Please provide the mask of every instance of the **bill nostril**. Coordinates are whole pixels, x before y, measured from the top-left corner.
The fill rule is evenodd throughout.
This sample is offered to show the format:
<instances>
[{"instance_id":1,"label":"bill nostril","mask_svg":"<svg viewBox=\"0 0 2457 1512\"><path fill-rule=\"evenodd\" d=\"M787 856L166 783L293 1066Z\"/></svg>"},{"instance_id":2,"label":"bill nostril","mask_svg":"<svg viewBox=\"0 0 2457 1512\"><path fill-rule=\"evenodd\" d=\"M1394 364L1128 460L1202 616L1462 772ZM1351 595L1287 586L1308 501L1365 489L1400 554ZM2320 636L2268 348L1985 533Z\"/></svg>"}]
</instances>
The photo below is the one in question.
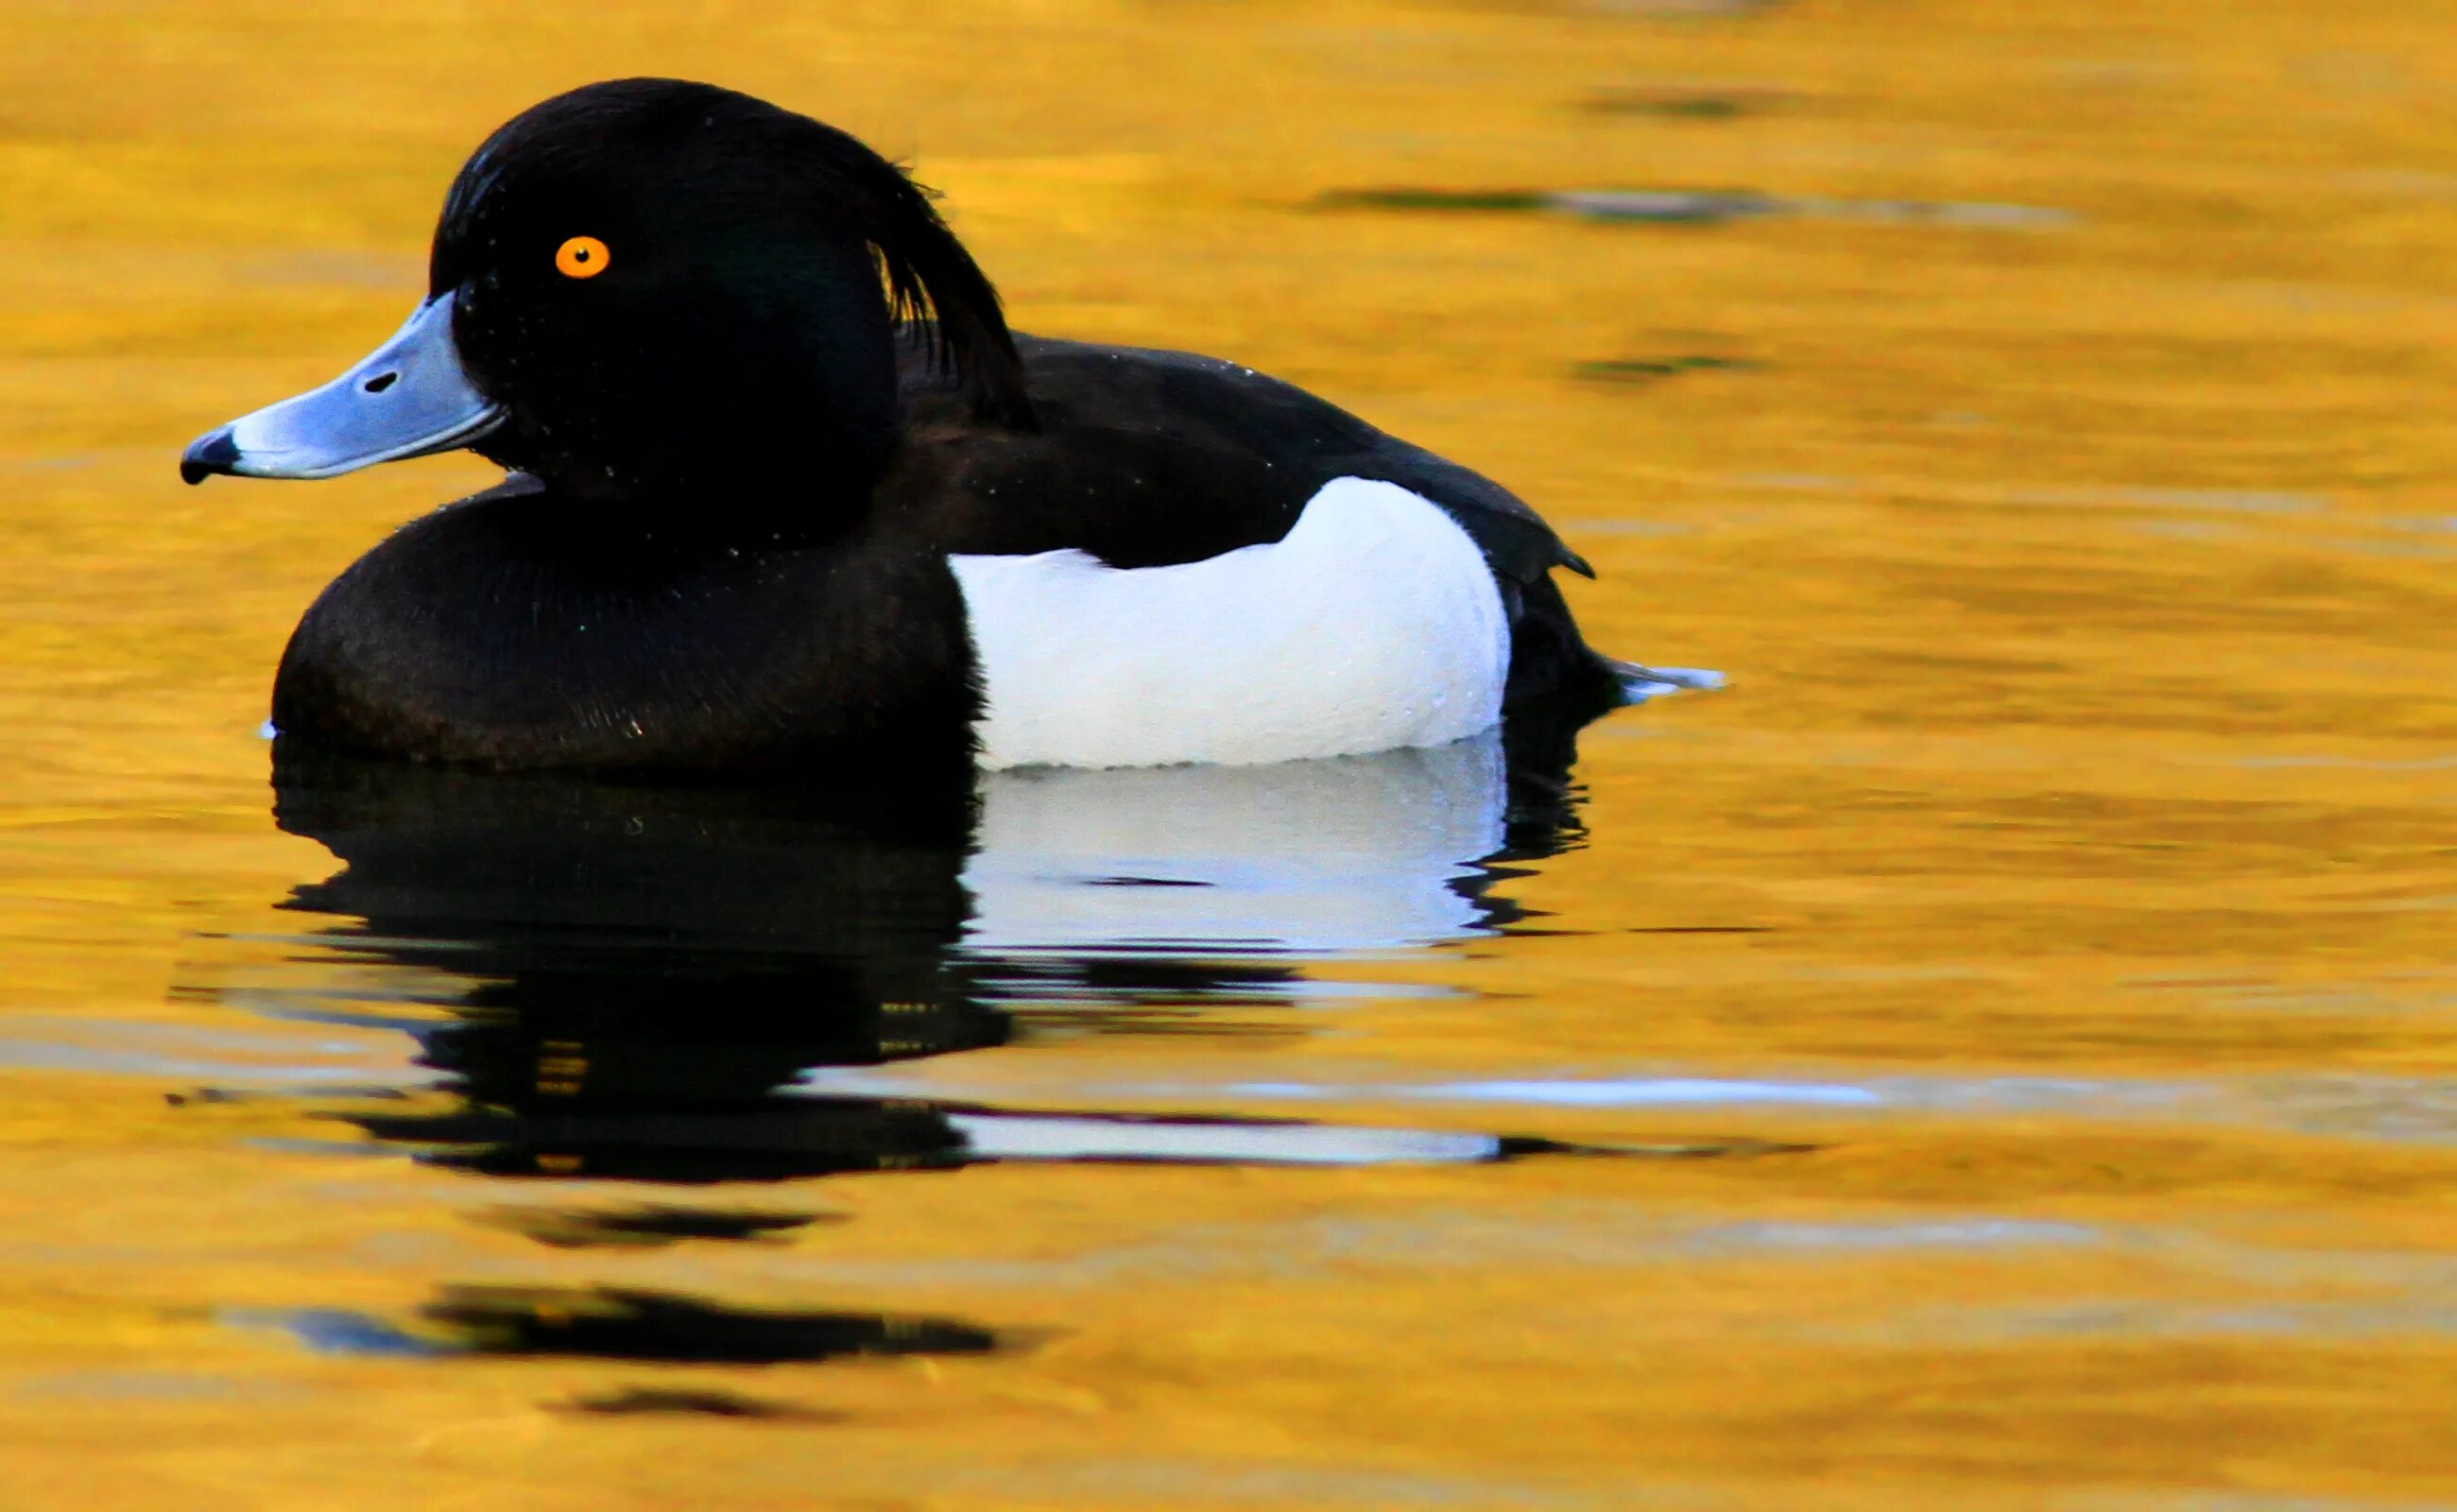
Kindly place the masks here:
<instances>
[{"instance_id":1,"label":"bill nostril","mask_svg":"<svg viewBox=\"0 0 2457 1512\"><path fill-rule=\"evenodd\" d=\"M400 376L398 372L385 372L367 379L362 385L363 391L372 394L378 394L383 392L395 383Z\"/></svg>"}]
</instances>

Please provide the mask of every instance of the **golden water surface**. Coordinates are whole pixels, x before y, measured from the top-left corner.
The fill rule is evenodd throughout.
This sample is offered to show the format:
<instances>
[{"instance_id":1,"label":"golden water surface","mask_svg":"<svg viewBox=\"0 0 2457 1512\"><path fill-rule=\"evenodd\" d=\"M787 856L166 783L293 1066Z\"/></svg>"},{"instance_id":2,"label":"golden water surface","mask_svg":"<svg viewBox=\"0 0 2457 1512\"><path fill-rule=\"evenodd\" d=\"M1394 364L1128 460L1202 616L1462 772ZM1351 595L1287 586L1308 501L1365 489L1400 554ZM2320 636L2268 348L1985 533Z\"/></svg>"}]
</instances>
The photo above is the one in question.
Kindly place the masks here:
<instances>
[{"instance_id":1,"label":"golden water surface","mask_svg":"<svg viewBox=\"0 0 2457 1512\"><path fill-rule=\"evenodd\" d=\"M0 26L0 1506L35 1508L2396 1507L2457 1503L2457 44L2435 0L1813 0L1753 5L1471 0L552 3L11 3ZM1621 656L1724 671L1730 686L1618 714L1583 738L1581 842L1518 861L1287 841L1316 895L1260 909L1247 976L1055 987L981 1047L816 1076L884 1118L1093 1110L1544 1138L1613 1153L1290 1165L1038 1160L678 1181L614 1179L555 1149L506 1177L352 1118L457 1107L418 1028L493 990L436 950L334 943L355 916L315 891L341 863L273 821L259 719L280 643L314 590L392 525L487 478L461 456L313 486L176 481L190 435L339 371L406 313L443 186L485 130L553 90L637 72L714 78L820 115L915 163L1030 331L1208 350L1300 382L1524 493L1602 573L1570 591L1593 640ZM1285 816L1271 780L1213 796L1210 866ZM1025 933L1092 898L1114 932L1148 892L1077 882L1022 910ZM657 1310L808 1335L750 1362ZM542 1097L594 1075L586 1038L526 1042ZM1527 198L1558 190L1761 196L1597 202Z\"/></svg>"}]
</instances>

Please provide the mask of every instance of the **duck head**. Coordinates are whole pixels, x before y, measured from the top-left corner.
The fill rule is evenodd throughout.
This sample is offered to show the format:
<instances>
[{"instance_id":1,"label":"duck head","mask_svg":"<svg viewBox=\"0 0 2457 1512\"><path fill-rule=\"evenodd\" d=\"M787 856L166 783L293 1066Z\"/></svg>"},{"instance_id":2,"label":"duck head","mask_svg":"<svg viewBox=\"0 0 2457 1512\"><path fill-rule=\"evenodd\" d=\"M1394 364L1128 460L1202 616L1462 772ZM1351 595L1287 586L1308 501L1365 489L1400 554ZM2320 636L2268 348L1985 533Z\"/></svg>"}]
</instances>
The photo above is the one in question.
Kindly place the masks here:
<instances>
[{"instance_id":1,"label":"duck head","mask_svg":"<svg viewBox=\"0 0 2457 1512\"><path fill-rule=\"evenodd\" d=\"M900 427L896 342L918 340L985 422L1031 425L1020 363L992 286L933 210L926 190L845 133L730 90L675 80L634 79L591 85L536 105L501 128L473 154L450 188L432 245L428 296L389 342L329 383L217 428L186 448L181 474L320 479L386 461L468 446L570 497L609 502L748 497L832 502L866 494L893 449Z\"/></svg>"}]
</instances>

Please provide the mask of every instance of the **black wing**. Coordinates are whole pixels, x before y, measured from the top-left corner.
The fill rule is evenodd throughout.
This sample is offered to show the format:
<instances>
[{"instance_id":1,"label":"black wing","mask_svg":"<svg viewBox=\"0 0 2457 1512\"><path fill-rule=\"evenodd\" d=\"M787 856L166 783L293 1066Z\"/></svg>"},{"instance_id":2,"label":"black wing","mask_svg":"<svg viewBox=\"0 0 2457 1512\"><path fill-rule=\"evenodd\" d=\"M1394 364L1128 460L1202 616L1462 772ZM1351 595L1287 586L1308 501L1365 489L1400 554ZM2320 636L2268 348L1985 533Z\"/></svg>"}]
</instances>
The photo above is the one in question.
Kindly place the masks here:
<instances>
[{"instance_id":1,"label":"black wing","mask_svg":"<svg viewBox=\"0 0 2457 1512\"><path fill-rule=\"evenodd\" d=\"M1548 574L1557 567L1593 576L1591 570L1528 505L1492 480L1395 438L1300 388L1230 362L1196 355L1018 336L1039 427L1028 431L981 421L916 355L903 372L908 419L902 450L880 487L879 505L926 530L939 549L960 553L1018 554L1074 548L1121 568L1177 565L1284 538L1311 496L1333 478L1352 476L1395 483L1443 507L1480 547L1499 583L1515 629L1511 697L1609 677L1608 663L1585 647Z\"/></svg>"},{"instance_id":2,"label":"black wing","mask_svg":"<svg viewBox=\"0 0 2457 1512\"><path fill-rule=\"evenodd\" d=\"M1594 574L1528 505L1490 479L1399 440L1298 387L1227 362L1190 354L1019 337L1040 427L1026 432L975 422L919 361L908 361L905 378L911 421L905 455L888 481L891 503L932 518L952 550L1000 553L1078 547L1120 567L1172 565L1283 538L1311 495L1334 477L1354 476L1398 483L1447 509L1481 547L1498 573L1529 583L1557 566Z\"/></svg>"}]
</instances>

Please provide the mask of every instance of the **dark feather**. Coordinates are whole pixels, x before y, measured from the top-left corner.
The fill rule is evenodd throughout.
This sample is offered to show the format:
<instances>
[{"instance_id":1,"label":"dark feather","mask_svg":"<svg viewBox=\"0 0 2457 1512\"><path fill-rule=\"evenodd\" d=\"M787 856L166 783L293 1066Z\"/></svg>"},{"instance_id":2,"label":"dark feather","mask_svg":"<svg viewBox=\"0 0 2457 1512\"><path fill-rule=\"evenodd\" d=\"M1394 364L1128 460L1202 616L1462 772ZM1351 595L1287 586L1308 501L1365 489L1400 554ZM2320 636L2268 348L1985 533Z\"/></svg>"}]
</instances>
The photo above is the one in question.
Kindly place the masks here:
<instances>
[{"instance_id":1,"label":"dark feather","mask_svg":"<svg viewBox=\"0 0 2457 1512\"><path fill-rule=\"evenodd\" d=\"M849 135L807 118L786 117L793 129L816 134L825 141L799 160L828 166L823 193L853 210L849 218L877 253L892 313L935 373L952 381L965 396L974 417L1023 429L1034 428L1035 413L1016 344L995 288L937 211L934 192Z\"/></svg>"}]
</instances>

